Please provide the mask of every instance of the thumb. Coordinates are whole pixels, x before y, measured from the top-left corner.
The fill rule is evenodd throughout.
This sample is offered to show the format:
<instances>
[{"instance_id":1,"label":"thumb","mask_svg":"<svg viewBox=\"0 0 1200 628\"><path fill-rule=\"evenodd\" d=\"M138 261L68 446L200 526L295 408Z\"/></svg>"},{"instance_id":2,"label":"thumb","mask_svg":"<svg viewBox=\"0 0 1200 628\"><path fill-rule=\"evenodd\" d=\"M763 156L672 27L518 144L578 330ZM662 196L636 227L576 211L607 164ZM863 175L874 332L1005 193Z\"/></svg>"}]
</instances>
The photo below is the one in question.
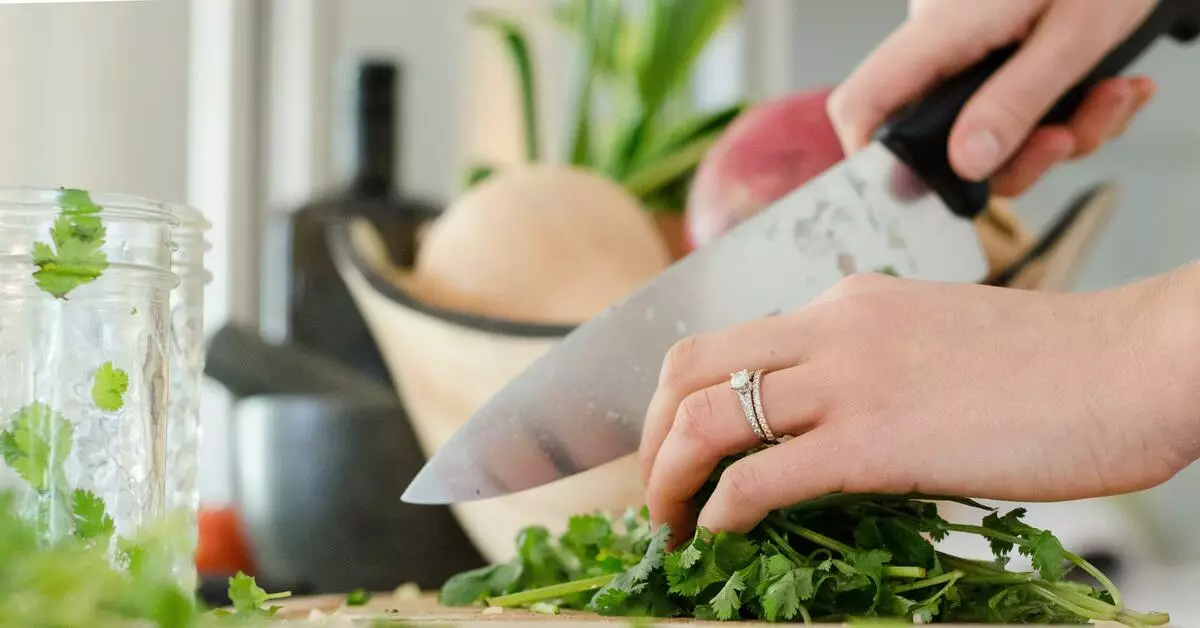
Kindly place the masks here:
<instances>
[{"instance_id":1,"label":"thumb","mask_svg":"<svg viewBox=\"0 0 1200 628\"><path fill-rule=\"evenodd\" d=\"M1068 0L1053 3L1025 42L1007 63L988 80L964 107L951 134L949 148L950 162L959 175L970 180L981 180L989 176L1018 151L1042 118L1060 97L1085 76L1117 42L1126 37L1146 14L1138 8L1153 6L1145 3L1129 3L1132 9L1115 20L1111 12L1097 11L1093 0Z\"/></svg>"}]
</instances>

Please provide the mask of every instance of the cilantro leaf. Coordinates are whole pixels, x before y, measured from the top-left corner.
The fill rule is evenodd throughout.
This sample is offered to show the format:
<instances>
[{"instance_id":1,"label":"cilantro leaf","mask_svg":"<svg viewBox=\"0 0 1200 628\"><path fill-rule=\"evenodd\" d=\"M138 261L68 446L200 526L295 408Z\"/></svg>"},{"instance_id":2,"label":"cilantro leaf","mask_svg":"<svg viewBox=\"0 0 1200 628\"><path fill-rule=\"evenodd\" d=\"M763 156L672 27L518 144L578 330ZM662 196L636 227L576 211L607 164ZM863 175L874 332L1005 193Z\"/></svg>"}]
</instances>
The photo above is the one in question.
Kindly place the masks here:
<instances>
[{"instance_id":1,"label":"cilantro leaf","mask_svg":"<svg viewBox=\"0 0 1200 628\"><path fill-rule=\"evenodd\" d=\"M577 515L569 518L567 531L561 536L561 542L563 546L591 558L596 557L601 549L611 545L614 533L610 519L600 513L590 515Z\"/></svg>"},{"instance_id":2,"label":"cilantro leaf","mask_svg":"<svg viewBox=\"0 0 1200 628\"><path fill-rule=\"evenodd\" d=\"M61 191L59 197L60 215L51 228L50 233L53 246L42 242L35 242L32 252L32 260L37 269L33 274L36 284L44 291L62 300L74 289L97 279L108 267L107 255L101 250L105 243L105 229L99 216L101 208L92 202L88 194L81 190L70 189Z\"/></svg>"},{"instance_id":3,"label":"cilantro leaf","mask_svg":"<svg viewBox=\"0 0 1200 628\"><path fill-rule=\"evenodd\" d=\"M265 603L272 600L290 597L291 593L287 592L268 594L265 590L258 586L254 578L240 571L229 579L228 590L228 596L237 614L242 616L261 617L273 617L281 607L275 605L268 607L264 607Z\"/></svg>"},{"instance_id":4,"label":"cilantro leaf","mask_svg":"<svg viewBox=\"0 0 1200 628\"><path fill-rule=\"evenodd\" d=\"M96 373L91 393L94 403L101 409L112 412L120 410L124 405L124 394L128 391L129 381L129 376L124 370L115 368L111 361L103 363Z\"/></svg>"},{"instance_id":5,"label":"cilantro leaf","mask_svg":"<svg viewBox=\"0 0 1200 628\"><path fill-rule=\"evenodd\" d=\"M75 536L86 541L106 541L114 535L116 531L114 520L106 513L104 501L93 493L83 489L76 489L73 494L73 518L75 525Z\"/></svg>"},{"instance_id":6,"label":"cilantro leaf","mask_svg":"<svg viewBox=\"0 0 1200 628\"><path fill-rule=\"evenodd\" d=\"M710 602L717 618L723 620L731 620L738 616L741 605L741 593L747 588L740 573L735 572L726 582L719 592L714 596Z\"/></svg>"},{"instance_id":7,"label":"cilantro leaf","mask_svg":"<svg viewBox=\"0 0 1200 628\"><path fill-rule=\"evenodd\" d=\"M439 590L439 602L446 606L467 606L480 603L490 596L509 592L521 575L520 562L491 565L458 574L449 579Z\"/></svg>"},{"instance_id":8,"label":"cilantro leaf","mask_svg":"<svg viewBox=\"0 0 1200 628\"><path fill-rule=\"evenodd\" d=\"M867 621L1055 624L1117 619L1133 626L1160 625L1167 619L1164 614L1143 614L1120 607L1118 593L1063 580L1065 558L1078 562L1052 534L1021 522L1021 510L1002 515L967 498L918 495L833 494L773 511L752 530L744 534L698 529L693 537L672 552L665 552L668 530L651 528L646 510L626 512L624 533L619 533L605 514L571 517L558 545L541 534L520 537L511 593L488 598L499 607L549 604L562 608L586 609L604 615L676 617L710 620L764 619L770 621ZM1003 564L963 559L937 552L933 544L954 530L999 540L998 553L1009 553L1014 546L1032 558L1040 576L1006 571ZM469 601L496 587L493 578L507 568L501 566L452 578L441 591L444 598L456 592ZM951 524L939 515L936 502L952 501L987 510L986 526ZM537 583L521 572L542 563L555 566L552 584ZM700 507L734 457L724 460L695 499Z\"/></svg>"},{"instance_id":9,"label":"cilantro leaf","mask_svg":"<svg viewBox=\"0 0 1200 628\"><path fill-rule=\"evenodd\" d=\"M1066 551L1057 537L1047 531L1042 531L1028 537L1029 545L1020 547L1020 553L1031 557L1033 564L1043 579L1050 581L1061 581L1065 575L1065 565L1067 561Z\"/></svg>"},{"instance_id":10,"label":"cilantro leaf","mask_svg":"<svg viewBox=\"0 0 1200 628\"><path fill-rule=\"evenodd\" d=\"M65 480L62 476L62 466L69 455L73 440L73 424L43 403L34 403L12 414L10 428L0 434L0 450L7 466L19 474L34 490L42 492L51 490L54 486L63 484Z\"/></svg>"},{"instance_id":11,"label":"cilantro leaf","mask_svg":"<svg viewBox=\"0 0 1200 628\"><path fill-rule=\"evenodd\" d=\"M762 597L762 603L766 619L773 622L781 619L790 620L798 614L800 606L800 599L796 579L795 571L788 571L768 585Z\"/></svg>"}]
</instances>

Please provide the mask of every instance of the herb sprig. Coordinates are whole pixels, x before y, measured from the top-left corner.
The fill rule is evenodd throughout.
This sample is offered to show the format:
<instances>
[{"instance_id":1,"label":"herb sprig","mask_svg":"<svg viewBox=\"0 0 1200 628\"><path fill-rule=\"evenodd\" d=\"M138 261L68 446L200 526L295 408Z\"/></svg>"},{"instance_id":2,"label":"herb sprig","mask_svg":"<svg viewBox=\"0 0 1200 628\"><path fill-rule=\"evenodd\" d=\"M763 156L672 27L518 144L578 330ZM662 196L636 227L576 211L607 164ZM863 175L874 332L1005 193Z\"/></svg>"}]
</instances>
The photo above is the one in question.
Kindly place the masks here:
<instances>
[{"instance_id":1,"label":"herb sprig","mask_svg":"<svg viewBox=\"0 0 1200 628\"><path fill-rule=\"evenodd\" d=\"M62 189L59 195L60 214L50 230L51 243L37 242L33 245L32 257L36 270L33 276L38 287L59 299L65 300L70 292L80 286L96 280L108 267L107 255L101 250L105 243L106 229L100 218L102 207L94 203L86 191L77 189Z\"/></svg>"},{"instance_id":2,"label":"herb sprig","mask_svg":"<svg viewBox=\"0 0 1200 628\"><path fill-rule=\"evenodd\" d=\"M723 620L753 619L814 622L888 618L905 622L1070 623L1113 621L1132 626L1164 625L1169 615L1127 609L1117 589L1103 573L1069 550L1050 532L1025 523L1022 508L1002 514L971 499L922 496L834 494L775 511L747 535L699 529L691 539L668 552L669 528L652 529L646 510L625 513L622 527L604 513L570 517L566 531L555 540L543 527L529 527L520 534L514 560L457 575L446 582L439 593L442 603L454 606L481 604L503 607L529 607L539 603L609 615L671 617ZM991 561L966 559L938 551L936 544L954 532L986 537L996 558ZM989 512L979 525L954 524L939 516L936 501L953 501ZM1033 572L1010 571L1006 567L1014 552L1032 559ZM1082 569L1101 583L1101 590L1066 578L1073 569ZM719 470L698 497L701 504L714 487Z\"/></svg>"}]
</instances>

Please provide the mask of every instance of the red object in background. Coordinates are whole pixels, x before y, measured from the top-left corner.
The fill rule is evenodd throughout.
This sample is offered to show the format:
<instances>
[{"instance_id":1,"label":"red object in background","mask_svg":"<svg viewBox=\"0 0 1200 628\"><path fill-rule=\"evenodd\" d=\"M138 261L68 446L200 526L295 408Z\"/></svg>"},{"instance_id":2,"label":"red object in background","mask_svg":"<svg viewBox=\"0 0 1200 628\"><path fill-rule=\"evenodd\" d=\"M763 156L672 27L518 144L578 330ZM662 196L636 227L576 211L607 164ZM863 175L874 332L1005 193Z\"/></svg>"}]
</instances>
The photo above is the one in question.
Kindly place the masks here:
<instances>
[{"instance_id":1,"label":"red object in background","mask_svg":"<svg viewBox=\"0 0 1200 628\"><path fill-rule=\"evenodd\" d=\"M689 246L694 249L712 241L736 225L841 161L844 156L841 144L826 111L826 102L833 87L822 87L785 96L753 106L731 124L701 162L690 188L686 216L686 233Z\"/></svg>"},{"instance_id":2,"label":"red object in background","mask_svg":"<svg viewBox=\"0 0 1200 628\"><path fill-rule=\"evenodd\" d=\"M254 568L251 557L238 515L234 509L230 508L207 509L202 507L198 514L198 544L195 557L198 572L202 575L227 575L242 571L249 575L254 575Z\"/></svg>"}]
</instances>

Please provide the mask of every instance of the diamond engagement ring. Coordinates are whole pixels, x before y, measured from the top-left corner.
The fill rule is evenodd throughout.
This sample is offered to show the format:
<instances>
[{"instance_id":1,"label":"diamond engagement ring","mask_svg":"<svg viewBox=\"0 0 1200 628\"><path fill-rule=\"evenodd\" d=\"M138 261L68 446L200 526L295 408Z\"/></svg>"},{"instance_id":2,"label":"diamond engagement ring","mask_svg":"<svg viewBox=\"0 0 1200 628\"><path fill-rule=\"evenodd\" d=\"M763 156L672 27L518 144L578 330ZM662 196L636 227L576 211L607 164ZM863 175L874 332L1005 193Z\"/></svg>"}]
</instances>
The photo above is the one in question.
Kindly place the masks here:
<instances>
[{"instance_id":1,"label":"diamond engagement ring","mask_svg":"<svg viewBox=\"0 0 1200 628\"><path fill-rule=\"evenodd\" d=\"M730 386L737 394L747 421L755 436L765 443L772 444L777 441L766 422L762 408L761 395L761 384L762 370L752 372L744 369L732 374L730 378Z\"/></svg>"}]
</instances>

